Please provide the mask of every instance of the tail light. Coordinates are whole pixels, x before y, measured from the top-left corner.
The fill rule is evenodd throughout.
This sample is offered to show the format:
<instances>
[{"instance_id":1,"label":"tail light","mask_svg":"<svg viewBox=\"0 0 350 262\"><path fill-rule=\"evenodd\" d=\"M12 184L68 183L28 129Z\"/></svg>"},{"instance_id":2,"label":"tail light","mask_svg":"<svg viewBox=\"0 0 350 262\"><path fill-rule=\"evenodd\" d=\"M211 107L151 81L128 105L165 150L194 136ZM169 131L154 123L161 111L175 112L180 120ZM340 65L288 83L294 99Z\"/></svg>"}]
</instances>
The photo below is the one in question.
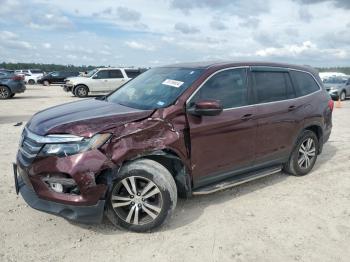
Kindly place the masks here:
<instances>
[{"instance_id":1,"label":"tail light","mask_svg":"<svg viewBox=\"0 0 350 262\"><path fill-rule=\"evenodd\" d=\"M328 106L331 111L333 111L334 107L334 102L331 98L328 103Z\"/></svg>"},{"instance_id":2,"label":"tail light","mask_svg":"<svg viewBox=\"0 0 350 262\"><path fill-rule=\"evenodd\" d=\"M24 80L24 77L20 75L15 75L11 78L13 79L11 80L20 81Z\"/></svg>"}]
</instances>

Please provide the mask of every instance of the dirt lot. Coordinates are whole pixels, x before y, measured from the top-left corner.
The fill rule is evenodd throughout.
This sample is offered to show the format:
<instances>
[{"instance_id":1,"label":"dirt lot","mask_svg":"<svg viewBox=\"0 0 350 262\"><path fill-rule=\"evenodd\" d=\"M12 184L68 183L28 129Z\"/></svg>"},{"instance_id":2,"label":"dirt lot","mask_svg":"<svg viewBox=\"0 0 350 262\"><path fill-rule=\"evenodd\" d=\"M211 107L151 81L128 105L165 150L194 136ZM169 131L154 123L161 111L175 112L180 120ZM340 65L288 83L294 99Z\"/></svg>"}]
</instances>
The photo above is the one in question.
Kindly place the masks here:
<instances>
[{"instance_id":1,"label":"dirt lot","mask_svg":"<svg viewBox=\"0 0 350 262\"><path fill-rule=\"evenodd\" d=\"M20 196L16 196L13 185L12 164L15 158L19 137L23 126L14 127L15 123L28 120L32 114L47 107L78 99L62 91L60 87L28 86L27 93L16 95L14 99L0 102L0 171L0 261L156 261L320 261L349 261L350 249L350 101L344 102L341 109L336 108L334 114L334 127L331 137L311 174L301 178L278 174L208 196L196 197L185 201L180 199L175 213L169 223L154 233L140 234L126 232L114 229L108 222L93 226L71 223L61 218L30 209Z\"/></svg>"}]
</instances>

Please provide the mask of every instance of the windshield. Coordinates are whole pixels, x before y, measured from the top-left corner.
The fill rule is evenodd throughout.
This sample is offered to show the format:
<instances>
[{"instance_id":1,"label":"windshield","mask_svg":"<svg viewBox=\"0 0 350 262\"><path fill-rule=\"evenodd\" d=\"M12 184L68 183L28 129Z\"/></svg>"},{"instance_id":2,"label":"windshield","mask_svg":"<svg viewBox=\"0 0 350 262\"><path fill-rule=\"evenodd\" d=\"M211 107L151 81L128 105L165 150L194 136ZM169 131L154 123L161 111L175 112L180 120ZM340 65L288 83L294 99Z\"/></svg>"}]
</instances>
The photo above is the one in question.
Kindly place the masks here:
<instances>
[{"instance_id":1,"label":"windshield","mask_svg":"<svg viewBox=\"0 0 350 262\"><path fill-rule=\"evenodd\" d=\"M200 76L203 71L202 69L176 68L155 68L147 71L124 85L109 96L107 98L108 101L139 109L146 109L146 110L166 107L175 102L176 99Z\"/></svg>"},{"instance_id":2,"label":"windshield","mask_svg":"<svg viewBox=\"0 0 350 262\"><path fill-rule=\"evenodd\" d=\"M93 76L98 70L96 69L92 69L94 70L89 71L86 76L89 77Z\"/></svg>"}]
</instances>

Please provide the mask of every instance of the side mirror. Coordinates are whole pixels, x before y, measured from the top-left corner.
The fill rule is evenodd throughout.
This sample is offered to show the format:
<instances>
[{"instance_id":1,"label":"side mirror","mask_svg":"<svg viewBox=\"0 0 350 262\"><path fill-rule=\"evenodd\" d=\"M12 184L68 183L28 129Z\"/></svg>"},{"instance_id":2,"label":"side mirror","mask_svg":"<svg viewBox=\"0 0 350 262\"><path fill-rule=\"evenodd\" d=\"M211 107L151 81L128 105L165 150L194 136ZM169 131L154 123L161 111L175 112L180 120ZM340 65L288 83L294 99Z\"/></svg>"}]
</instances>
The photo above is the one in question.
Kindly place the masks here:
<instances>
[{"instance_id":1,"label":"side mirror","mask_svg":"<svg viewBox=\"0 0 350 262\"><path fill-rule=\"evenodd\" d=\"M202 116L215 116L220 114L223 110L223 108L219 101L215 100L202 100L197 102L187 110L190 114L198 116L204 115Z\"/></svg>"}]
</instances>

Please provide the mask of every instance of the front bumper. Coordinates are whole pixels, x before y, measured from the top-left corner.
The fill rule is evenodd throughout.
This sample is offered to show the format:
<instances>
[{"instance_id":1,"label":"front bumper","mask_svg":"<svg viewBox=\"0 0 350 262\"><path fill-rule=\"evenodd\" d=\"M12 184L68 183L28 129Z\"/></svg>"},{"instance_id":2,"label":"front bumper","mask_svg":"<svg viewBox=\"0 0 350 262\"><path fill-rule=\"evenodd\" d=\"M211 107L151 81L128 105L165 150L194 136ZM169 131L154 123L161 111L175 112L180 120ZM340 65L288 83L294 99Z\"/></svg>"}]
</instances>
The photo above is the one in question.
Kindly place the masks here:
<instances>
[{"instance_id":1,"label":"front bumper","mask_svg":"<svg viewBox=\"0 0 350 262\"><path fill-rule=\"evenodd\" d=\"M27 204L34 209L62 217L73 221L90 224L97 223L101 223L103 216L105 204L105 200L99 200L95 205L87 206L80 206L63 204L55 202L42 199L38 197L38 196L31 187L32 186L27 184L31 182L25 183L26 179L23 179L23 177L17 173L17 165L13 164L15 182L15 186L17 194L20 193Z\"/></svg>"},{"instance_id":2,"label":"front bumper","mask_svg":"<svg viewBox=\"0 0 350 262\"><path fill-rule=\"evenodd\" d=\"M64 91L67 92L71 92L73 88L73 85L67 84L63 84L65 85L62 85Z\"/></svg>"},{"instance_id":3,"label":"front bumper","mask_svg":"<svg viewBox=\"0 0 350 262\"><path fill-rule=\"evenodd\" d=\"M337 90L328 90L328 92L332 99L338 100L339 98L339 94Z\"/></svg>"}]
</instances>

